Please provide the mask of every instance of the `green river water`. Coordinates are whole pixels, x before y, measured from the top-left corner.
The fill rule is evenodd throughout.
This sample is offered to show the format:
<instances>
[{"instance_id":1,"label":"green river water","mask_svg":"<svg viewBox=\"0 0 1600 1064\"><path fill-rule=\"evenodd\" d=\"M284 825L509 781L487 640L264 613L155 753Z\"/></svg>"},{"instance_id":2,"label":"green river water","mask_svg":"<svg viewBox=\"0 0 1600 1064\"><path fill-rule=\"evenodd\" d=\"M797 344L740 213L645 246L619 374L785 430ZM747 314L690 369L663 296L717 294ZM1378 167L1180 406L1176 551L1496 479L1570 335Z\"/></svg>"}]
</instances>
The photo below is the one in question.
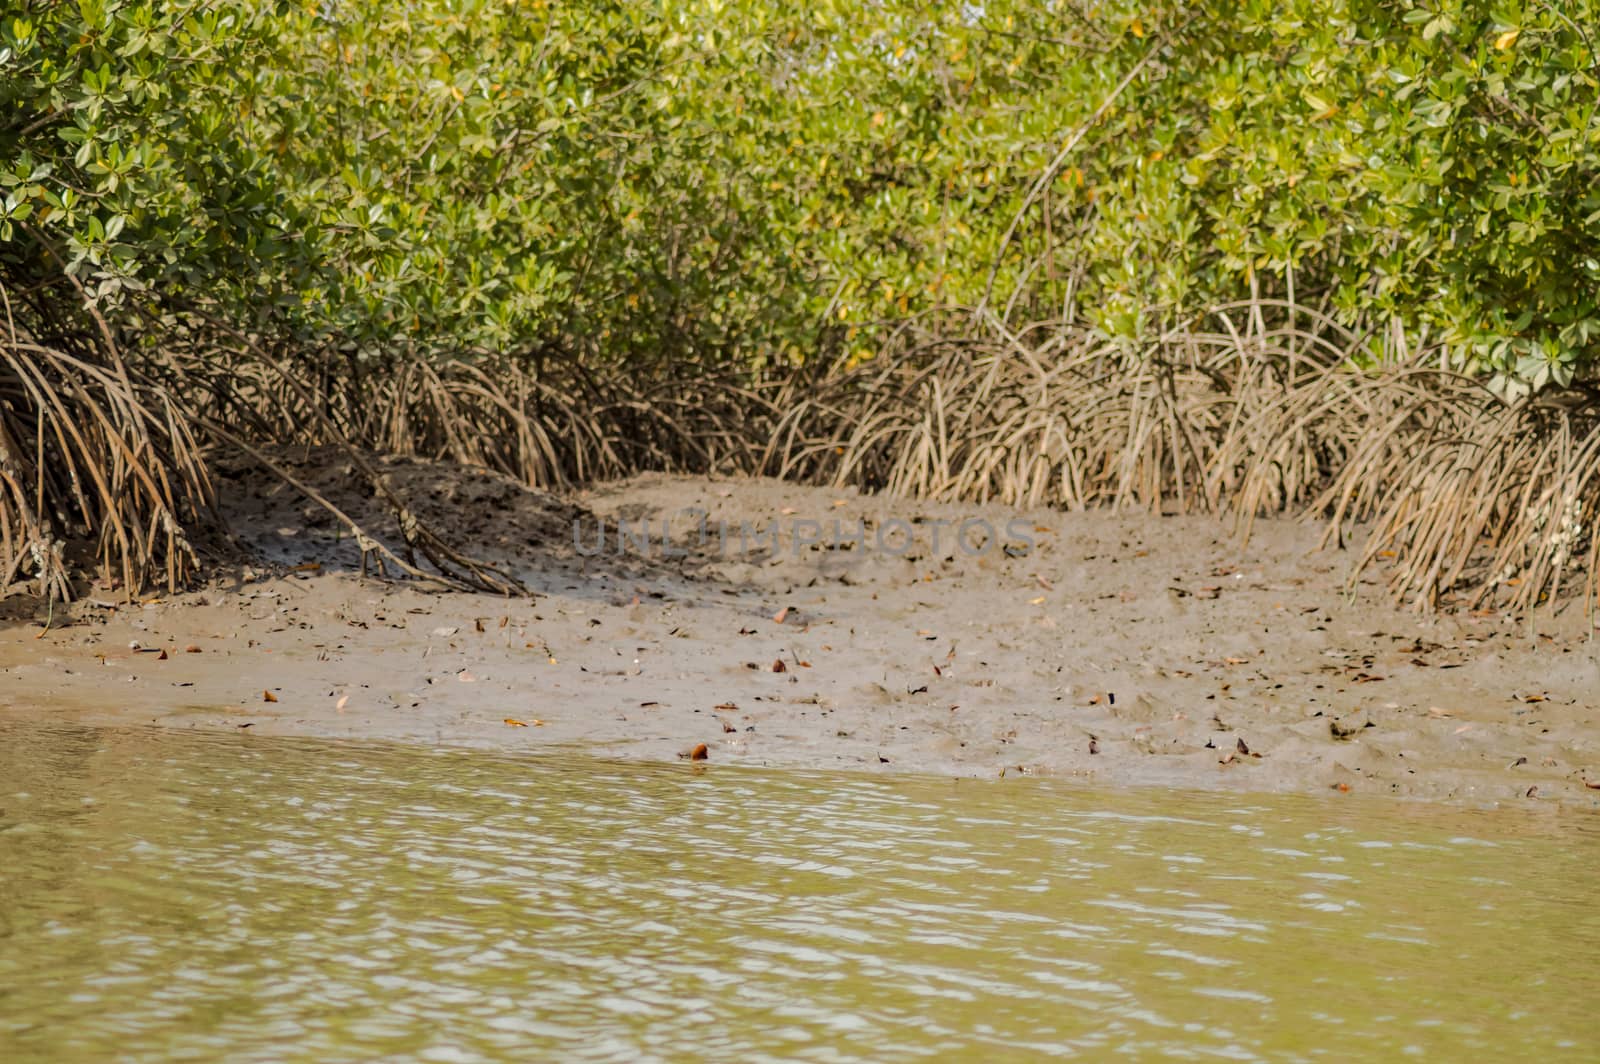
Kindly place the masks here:
<instances>
[{"instance_id":1,"label":"green river water","mask_svg":"<svg viewBox=\"0 0 1600 1064\"><path fill-rule=\"evenodd\" d=\"M1600 1060L1600 822L1588 817L1449 810L1341 796L1317 799L1092 790L1033 780L962 781L624 763L561 753L534 757L152 730L111 730L0 719L0 1061L947 1060Z\"/></svg>"}]
</instances>

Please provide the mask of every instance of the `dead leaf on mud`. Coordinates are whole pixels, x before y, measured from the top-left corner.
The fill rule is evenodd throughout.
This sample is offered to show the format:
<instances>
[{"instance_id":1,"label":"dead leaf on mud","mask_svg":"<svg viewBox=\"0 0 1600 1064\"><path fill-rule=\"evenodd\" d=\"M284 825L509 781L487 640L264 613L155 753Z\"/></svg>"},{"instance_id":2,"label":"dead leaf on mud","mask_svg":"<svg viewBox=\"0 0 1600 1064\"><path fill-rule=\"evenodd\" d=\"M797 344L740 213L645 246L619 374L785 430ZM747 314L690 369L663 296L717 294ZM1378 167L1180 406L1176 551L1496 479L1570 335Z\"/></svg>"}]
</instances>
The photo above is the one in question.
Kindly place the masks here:
<instances>
[{"instance_id":1,"label":"dead leaf on mud","mask_svg":"<svg viewBox=\"0 0 1600 1064\"><path fill-rule=\"evenodd\" d=\"M1600 781L1592 781L1586 778L1583 781L1585 787L1591 789L1600 790Z\"/></svg>"},{"instance_id":2,"label":"dead leaf on mud","mask_svg":"<svg viewBox=\"0 0 1600 1064\"><path fill-rule=\"evenodd\" d=\"M678 757L694 761L701 761L708 760L709 752L706 743L699 743L690 749L679 753Z\"/></svg>"},{"instance_id":3,"label":"dead leaf on mud","mask_svg":"<svg viewBox=\"0 0 1600 1064\"><path fill-rule=\"evenodd\" d=\"M263 701L267 703L276 703L280 700L269 690L263 690Z\"/></svg>"},{"instance_id":4,"label":"dead leaf on mud","mask_svg":"<svg viewBox=\"0 0 1600 1064\"><path fill-rule=\"evenodd\" d=\"M786 673L788 670L787 666L782 659L775 659L770 667L770 671L774 673Z\"/></svg>"},{"instance_id":5,"label":"dead leaf on mud","mask_svg":"<svg viewBox=\"0 0 1600 1064\"><path fill-rule=\"evenodd\" d=\"M737 733L737 727L726 720L718 718L724 733Z\"/></svg>"},{"instance_id":6,"label":"dead leaf on mud","mask_svg":"<svg viewBox=\"0 0 1600 1064\"><path fill-rule=\"evenodd\" d=\"M518 727L527 727L529 726L527 722L513 718L505 718L504 723L509 726Z\"/></svg>"},{"instance_id":7,"label":"dead leaf on mud","mask_svg":"<svg viewBox=\"0 0 1600 1064\"><path fill-rule=\"evenodd\" d=\"M337 712L343 712L348 704L350 696L347 694L340 697L336 703L335 708Z\"/></svg>"},{"instance_id":8,"label":"dead leaf on mud","mask_svg":"<svg viewBox=\"0 0 1600 1064\"><path fill-rule=\"evenodd\" d=\"M476 682L478 678L471 672L467 670L462 670L456 677L459 682L468 683Z\"/></svg>"},{"instance_id":9,"label":"dead leaf on mud","mask_svg":"<svg viewBox=\"0 0 1600 1064\"><path fill-rule=\"evenodd\" d=\"M713 706L714 710L728 712L737 711L739 707L735 704L730 702L726 702Z\"/></svg>"},{"instance_id":10,"label":"dead leaf on mud","mask_svg":"<svg viewBox=\"0 0 1600 1064\"><path fill-rule=\"evenodd\" d=\"M774 614L772 620L777 624L783 624L787 618L790 612L790 607L786 606L779 610L776 614Z\"/></svg>"},{"instance_id":11,"label":"dead leaf on mud","mask_svg":"<svg viewBox=\"0 0 1600 1064\"><path fill-rule=\"evenodd\" d=\"M1454 716L1453 712L1437 706L1430 706L1427 711L1429 716L1437 718L1449 718Z\"/></svg>"}]
</instances>

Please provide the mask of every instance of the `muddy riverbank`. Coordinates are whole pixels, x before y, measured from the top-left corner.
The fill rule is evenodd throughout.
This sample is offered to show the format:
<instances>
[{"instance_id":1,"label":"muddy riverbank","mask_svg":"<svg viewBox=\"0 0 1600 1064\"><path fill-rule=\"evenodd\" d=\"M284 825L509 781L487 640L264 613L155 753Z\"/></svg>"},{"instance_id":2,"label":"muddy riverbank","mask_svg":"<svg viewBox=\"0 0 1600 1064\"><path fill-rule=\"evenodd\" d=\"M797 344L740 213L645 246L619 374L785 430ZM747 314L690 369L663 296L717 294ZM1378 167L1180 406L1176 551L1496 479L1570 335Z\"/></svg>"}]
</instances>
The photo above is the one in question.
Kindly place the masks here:
<instances>
[{"instance_id":1,"label":"muddy riverbank","mask_svg":"<svg viewBox=\"0 0 1600 1064\"><path fill-rule=\"evenodd\" d=\"M1425 617L1391 607L1376 572L1346 591L1349 551L1317 549L1318 529L1290 522L1260 522L1246 545L1212 517L1082 514L929 504L755 480L645 477L564 499L524 490L492 475L397 460L390 471L425 513L522 576L533 598L446 593L361 576L351 541L292 493L245 479L232 486L235 525L267 561L190 594L124 607L108 592L53 618L16 603L0 635L0 704L6 712L249 732L395 739L516 750L573 744L622 756L671 760L703 744L708 762L975 775L1038 773L1096 784L1398 795L1479 803L1541 801L1600 807L1600 653L1578 604L1537 624L1484 612ZM302 470L335 495L354 483L334 465L307 459Z\"/></svg>"}]
</instances>

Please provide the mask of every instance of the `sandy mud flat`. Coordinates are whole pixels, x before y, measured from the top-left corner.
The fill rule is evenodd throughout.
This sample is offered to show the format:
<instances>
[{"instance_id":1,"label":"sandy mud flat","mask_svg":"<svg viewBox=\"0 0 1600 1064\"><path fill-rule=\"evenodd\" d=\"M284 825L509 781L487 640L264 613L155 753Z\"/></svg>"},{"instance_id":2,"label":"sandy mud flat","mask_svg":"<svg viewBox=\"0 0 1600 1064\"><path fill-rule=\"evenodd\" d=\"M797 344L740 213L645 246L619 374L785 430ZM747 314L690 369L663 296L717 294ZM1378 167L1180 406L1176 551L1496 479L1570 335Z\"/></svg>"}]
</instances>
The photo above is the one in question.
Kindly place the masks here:
<instances>
[{"instance_id":1,"label":"sandy mud flat","mask_svg":"<svg viewBox=\"0 0 1600 1064\"><path fill-rule=\"evenodd\" d=\"M1247 544L1212 517L1064 513L925 503L756 480L646 476L560 500L483 473L397 459L388 471L426 517L521 576L532 599L438 591L361 576L352 543L303 498L239 474L233 524L264 560L196 592L126 607L108 589L43 629L44 611L14 602L0 632L0 711L99 722L440 743L512 750L575 746L626 757L674 759L703 744L708 763L966 774L1040 774L1092 784L1395 795L1476 803L1549 803L1600 809L1600 648L1580 603L1535 621L1465 611L1428 618L1388 604L1379 572L1346 589L1350 552L1317 548L1320 529L1290 522L1259 522ZM305 456L300 471L359 515L366 503L338 462Z\"/></svg>"}]
</instances>

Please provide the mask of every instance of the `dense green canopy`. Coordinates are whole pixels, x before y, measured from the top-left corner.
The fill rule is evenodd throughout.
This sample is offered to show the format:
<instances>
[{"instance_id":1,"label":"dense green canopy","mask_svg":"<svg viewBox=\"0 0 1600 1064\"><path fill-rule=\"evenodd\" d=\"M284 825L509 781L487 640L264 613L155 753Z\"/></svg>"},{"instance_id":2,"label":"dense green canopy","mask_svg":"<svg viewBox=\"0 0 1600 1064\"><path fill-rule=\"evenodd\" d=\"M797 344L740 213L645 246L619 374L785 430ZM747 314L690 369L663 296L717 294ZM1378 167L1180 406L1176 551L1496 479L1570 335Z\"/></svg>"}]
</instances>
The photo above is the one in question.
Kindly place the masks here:
<instances>
[{"instance_id":1,"label":"dense green canopy","mask_svg":"<svg viewBox=\"0 0 1600 1064\"><path fill-rule=\"evenodd\" d=\"M1327 0L1202 5L1068 0L952 5L900 3L585 3L332 0L308 4L15 1L0 20L4 273L12 289L65 264L106 307L130 288L309 342L353 343L369 351L569 348L601 358L687 354L745 360L802 358L820 343L822 321L860 325L947 304L1023 302L1031 314L1072 313L1110 334L1135 336L1249 291L1314 293L1353 321L1380 315L1447 339L1459 364L1560 384L1595 353L1600 320L1600 131L1591 5Z\"/></svg>"}]
</instances>

